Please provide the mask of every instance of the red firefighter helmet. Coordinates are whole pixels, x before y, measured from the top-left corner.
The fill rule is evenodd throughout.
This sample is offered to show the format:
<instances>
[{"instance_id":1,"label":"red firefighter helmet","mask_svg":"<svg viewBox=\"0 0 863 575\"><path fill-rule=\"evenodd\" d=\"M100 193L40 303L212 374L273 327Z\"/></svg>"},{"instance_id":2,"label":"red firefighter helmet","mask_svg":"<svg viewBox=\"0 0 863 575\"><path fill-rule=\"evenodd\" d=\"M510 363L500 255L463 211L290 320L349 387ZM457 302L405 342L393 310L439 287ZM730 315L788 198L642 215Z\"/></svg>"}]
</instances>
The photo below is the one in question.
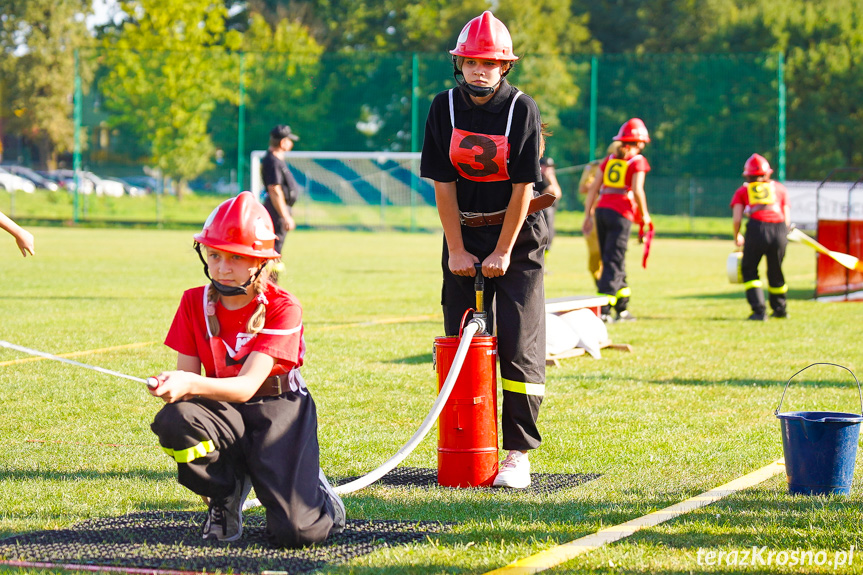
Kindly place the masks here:
<instances>
[{"instance_id":1,"label":"red firefighter helmet","mask_svg":"<svg viewBox=\"0 0 863 575\"><path fill-rule=\"evenodd\" d=\"M613 139L614 141L627 142L640 142L649 143L650 141L648 131L643 121L638 118L632 118L622 125L618 133Z\"/></svg>"},{"instance_id":2,"label":"red firefighter helmet","mask_svg":"<svg viewBox=\"0 0 863 575\"><path fill-rule=\"evenodd\" d=\"M747 159L744 165L743 176L769 176L773 172L768 161L762 156L756 153Z\"/></svg>"},{"instance_id":3,"label":"red firefighter helmet","mask_svg":"<svg viewBox=\"0 0 863 575\"><path fill-rule=\"evenodd\" d=\"M513 53L513 44L510 33L504 24L489 11L485 11L481 15L470 20L464 27L458 37L455 48L449 52L453 55L471 58L505 61L514 61L519 59Z\"/></svg>"},{"instance_id":4,"label":"red firefighter helmet","mask_svg":"<svg viewBox=\"0 0 863 575\"><path fill-rule=\"evenodd\" d=\"M274 248L276 237L272 220L267 211L250 192L244 191L237 196L221 203L208 217L201 232L194 236L195 241L205 246L235 254L266 259L273 259L281 256Z\"/></svg>"}]
</instances>

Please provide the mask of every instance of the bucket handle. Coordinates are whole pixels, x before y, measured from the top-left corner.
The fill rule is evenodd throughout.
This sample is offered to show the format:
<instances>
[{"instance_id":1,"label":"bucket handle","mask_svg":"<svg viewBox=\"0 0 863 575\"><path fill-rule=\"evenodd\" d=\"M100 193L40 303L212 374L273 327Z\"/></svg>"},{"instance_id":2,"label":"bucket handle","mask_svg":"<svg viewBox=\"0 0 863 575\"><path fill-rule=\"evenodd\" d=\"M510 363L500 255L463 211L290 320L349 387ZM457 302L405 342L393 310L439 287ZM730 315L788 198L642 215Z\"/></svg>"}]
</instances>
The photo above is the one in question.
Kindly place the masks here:
<instances>
[{"instance_id":1,"label":"bucket handle","mask_svg":"<svg viewBox=\"0 0 863 575\"><path fill-rule=\"evenodd\" d=\"M855 374L848 368L834 363L824 362L817 363L814 363L807 366L800 370L790 377L786 383L779 405L773 413L778 416L786 393L791 380L799 374L811 367L818 365L826 365L838 367L849 372L855 380L858 388L858 394L861 404L861 417L863 417L863 391L862 393L860 383Z\"/></svg>"}]
</instances>

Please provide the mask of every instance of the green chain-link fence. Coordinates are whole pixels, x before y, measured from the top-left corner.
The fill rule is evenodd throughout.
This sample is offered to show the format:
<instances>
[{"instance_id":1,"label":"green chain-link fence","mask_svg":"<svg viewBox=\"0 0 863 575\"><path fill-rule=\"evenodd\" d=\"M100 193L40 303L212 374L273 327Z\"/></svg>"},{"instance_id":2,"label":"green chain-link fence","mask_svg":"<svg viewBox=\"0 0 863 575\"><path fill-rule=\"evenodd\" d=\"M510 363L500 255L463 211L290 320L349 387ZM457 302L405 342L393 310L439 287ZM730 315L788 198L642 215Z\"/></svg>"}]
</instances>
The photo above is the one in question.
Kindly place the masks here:
<instances>
[{"instance_id":1,"label":"green chain-link fence","mask_svg":"<svg viewBox=\"0 0 863 575\"><path fill-rule=\"evenodd\" d=\"M29 203L21 196L13 207L25 216L80 221L108 220L198 224L225 194L250 187L250 152L267 148L270 127L285 122L300 136L297 151L420 151L427 110L435 94L454 85L451 60L447 54L370 54L293 56L273 53L179 52L147 52L95 49L79 53L76 122L81 140L72 167L104 177L150 177L149 194L134 199L136 207L128 207L125 199L55 193L45 201ZM728 198L739 183L742 164L753 151L763 154L784 176L784 108L781 55L775 54L728 55L632 55L559 57L569 99L551 91L549 78L536 75L546 59L543 55L525 55L510 76L512 82L536 99L551 131L547 154L555 159L565 196L560 209L580 209L582 204L576 191L583 164L602 155L622 122L635 115L646 121L652 140L644 153L653 167L647 179L648 200L652 213L694 216L728 216ZM396 227L434 226L437 219L427 201L394 200L376 205L348 204L335 193L326 202L302 195L300 202L321 204L302 207L309 226L340 225L344 212L374 210L376 221ZM177 198L181 178L191 193ZM415 178L407 194L421 194ZM389 218L377 214L389 209L399 215Z\"/></svg>"}]
</instances>

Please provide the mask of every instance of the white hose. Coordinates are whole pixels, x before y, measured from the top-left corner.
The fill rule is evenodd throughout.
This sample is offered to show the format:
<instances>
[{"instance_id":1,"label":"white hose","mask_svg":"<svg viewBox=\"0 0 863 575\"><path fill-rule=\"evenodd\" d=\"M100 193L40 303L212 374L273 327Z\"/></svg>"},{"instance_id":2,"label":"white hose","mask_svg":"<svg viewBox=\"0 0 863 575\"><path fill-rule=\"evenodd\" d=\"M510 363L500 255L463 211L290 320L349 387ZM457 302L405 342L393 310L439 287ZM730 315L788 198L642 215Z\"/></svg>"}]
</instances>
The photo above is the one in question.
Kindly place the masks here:
<instances>
[{"instance_id":1,"label":"white hose","mask_svg":"<svg viewBox=\"0 0 863 575\"><path fill-rule=\"evenodd\" d=\"M407 457L425 437L438 418L455 385L474 335L484 327L484 320L475 317L464 328L461 339L446 379L430 411L418 429L408 441L398 452L373 471L346 484L335 487L334 491L341 496L364 488L378 480L393 469ZM0 340L0 346L29 354L122 378L146 384L151 388L156 386L158 382L153 378L142 379L115 371L79 362ZM250 509L261 505L260 501L256 498L244 502L243 510Z\"/></svg>"},{"instance_id":2,"label":"white hose","mask_svg":"<svg viewBox=\"0 0 863 575\"><path fill-rule=\"evenodd\" d=\"M348 483L334 487L334 491L339 495L343 495L357 491L366 487L378 480L393 469L407 457L425 437L438 418L452 390L459 375L473 337L484 325L482 319L474 318L466 325L447 377L431 410L413 436L400 448L398 452L373 471ZM243 510L254 508L261 505L260 501L256 498L245 501Z\"/></svg>"},{"instance_id":3,"label":"white hose","mask_svg":"<svg viewBox=\"0 0 863 575\"><path fill-rule=\"evenodd\" d=\"M146 379L135 377L112 370L79 362L37 350L18 345L5 341L0 340L0 346L47 359L85 368L105 374L114 376L146 384L152 389L158 385L158 381L151 377Z\"/></svg>"}]
</instances>

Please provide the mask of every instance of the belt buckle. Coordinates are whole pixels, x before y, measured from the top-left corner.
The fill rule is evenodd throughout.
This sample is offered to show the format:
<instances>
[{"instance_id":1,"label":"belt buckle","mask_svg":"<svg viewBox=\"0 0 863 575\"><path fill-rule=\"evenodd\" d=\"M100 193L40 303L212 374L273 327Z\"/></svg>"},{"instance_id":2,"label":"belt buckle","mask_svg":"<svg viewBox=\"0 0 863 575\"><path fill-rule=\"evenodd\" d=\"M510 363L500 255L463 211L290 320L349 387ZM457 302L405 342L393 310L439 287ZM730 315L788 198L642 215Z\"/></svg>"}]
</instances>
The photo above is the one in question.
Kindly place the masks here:
<instances>
[{"instance_id":1,"label":"belt buckle","mask_svg":"<svg viewBox=\"0 0 863 575\"><path fill-rule=\"evenodd\" d=\"M280 395L283 393L282 382L282 378L279 374L279 376L275 376L275 386L274 384L275 391L275 395Z\"/></svg>"},{"instance_id":2,"label":"belt buckle","mask_svg":"<svg viewBox=\"0 0 863 575\"><path fill-rule=\"evenodd\" d=\"M475 212L459 212L460 224L472 227L478 224L468 222L469 219L473 219L479 217L484 219L484 214Z\"/></svg>"}]
</instances>

